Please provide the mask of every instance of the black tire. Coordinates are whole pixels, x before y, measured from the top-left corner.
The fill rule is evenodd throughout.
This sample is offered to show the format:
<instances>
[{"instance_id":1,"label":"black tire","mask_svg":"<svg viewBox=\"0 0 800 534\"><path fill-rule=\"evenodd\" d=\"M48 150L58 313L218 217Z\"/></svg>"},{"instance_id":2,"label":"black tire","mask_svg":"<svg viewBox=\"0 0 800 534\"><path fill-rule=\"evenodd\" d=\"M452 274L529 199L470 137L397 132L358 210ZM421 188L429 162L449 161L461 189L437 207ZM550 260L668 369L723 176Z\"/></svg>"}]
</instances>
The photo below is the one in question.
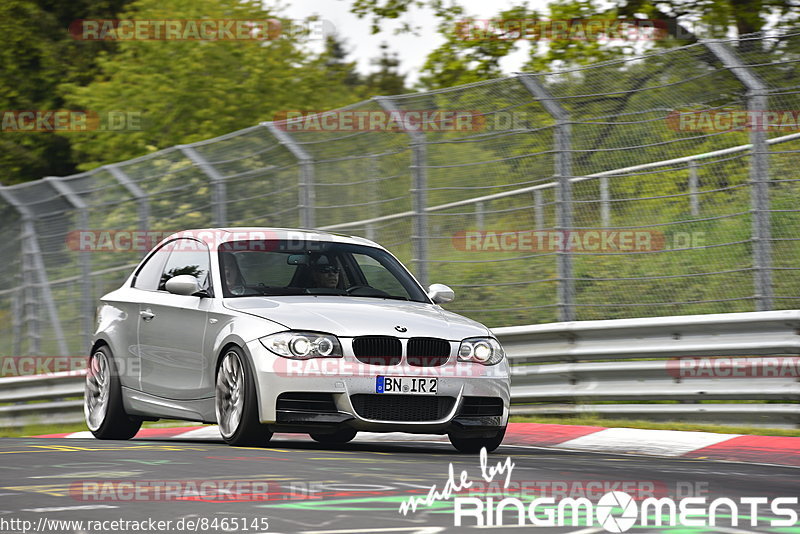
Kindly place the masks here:
<instances>
[{"instance_id":1,"label":"black tire","mask_svg":"<svg viewBox=\"0 0 800 534\"><path fill-rule=\"evenodd\" d=\"M127 414L124 410L120 382L116 365L110 348L106 346L100 346L90 355L84 394L84 414L88 428L97 439L112 440L127 440L135 436L142 424L142 419ZM103 412L98 402L106 405ZM100 387L107 388L107 392L103 393Z\"/></svg>"},{"instance_id":2,"label":"black tire","mask_svg":"<svg viewBox=\"0 0 800 534\"><path fill-rule=\"evenodd\" d=\"M502 442L507 428L503 427L494 437L484 438L472 438L458 437L451 435L448 436L451 443L460 453L471 454L479 453L481 449L485 447L488 454L497 449Z\"/></svg>"},{"instance_id":3,"label":"black tire","mask_svg":"<svg viewBox=\"0 0 800 534\"><path fill-rule=\"evenodd\" d=\"M260 423L258 411L258 403L253 372L243 351L239 347L233 346L226 349L217 367L215 394L215 410L222 437L227 444L235 446L262 446L267 444L272 437L272 432L269 431L267 426ZM223 370L229 357L233 365L233 358L238 362L238 370L241 374L241 382L237 382L242 395L241 413L236 423L230 422L223 426L222 419L227 412L223 409L226 399L232 399L232 395L226 395L224 382L231 376L228 371L229 367ZM230 380L226 381L230 385Z\"/></svg>"},{"instance_id":4,"label":"black tire","mask_svg":"<svg viewBox=\"0 0 800 534\"><path fill-rule=\"evenodd\" d=\"M357 432L354 428L346 427L340 429L333 433L310 433L310 437L317 442L324 444L343 444L348 442L355 438Z\"/></svg>"}]
</instances>

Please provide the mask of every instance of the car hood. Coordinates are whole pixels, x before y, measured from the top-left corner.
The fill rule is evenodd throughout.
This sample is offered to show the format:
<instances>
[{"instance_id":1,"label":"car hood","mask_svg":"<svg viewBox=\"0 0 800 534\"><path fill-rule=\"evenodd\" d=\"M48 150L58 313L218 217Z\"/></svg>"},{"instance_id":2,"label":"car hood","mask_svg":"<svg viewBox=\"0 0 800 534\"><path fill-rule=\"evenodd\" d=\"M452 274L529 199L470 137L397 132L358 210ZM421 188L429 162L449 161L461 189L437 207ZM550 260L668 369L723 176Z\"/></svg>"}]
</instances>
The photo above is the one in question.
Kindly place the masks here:
<instances>
[{"instance_id":1,"label":"car hood","mask_svg":"<svg viewBox=\"0 0 800 534\"><path fill-rule=\"evenodd\" d=\"M458 341L468 337L489 335L488 329L479 323L443 309L434 304L360 297L304 296L282 297L244 297L225 299L224 304L229 308L273 321L293 330L307 330L324 332L343 337L352 337L366 335L390 335L400 337L435 337ZM407 328L405 332L398 331L395 327Z\"/></svg>"}]
</instances>

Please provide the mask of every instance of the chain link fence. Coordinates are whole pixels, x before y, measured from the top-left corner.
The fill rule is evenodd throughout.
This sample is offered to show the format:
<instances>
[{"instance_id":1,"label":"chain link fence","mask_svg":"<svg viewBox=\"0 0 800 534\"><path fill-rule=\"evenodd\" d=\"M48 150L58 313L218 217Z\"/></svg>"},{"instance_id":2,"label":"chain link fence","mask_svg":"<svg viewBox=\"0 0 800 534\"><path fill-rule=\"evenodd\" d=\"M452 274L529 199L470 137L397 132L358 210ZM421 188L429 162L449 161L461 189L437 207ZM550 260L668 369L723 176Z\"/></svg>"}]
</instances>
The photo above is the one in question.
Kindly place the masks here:
<instances>
[{"instance_id":1,"label":"chain link fence","mask_svg":"<svg viewBox=\"0 0 800 534\"><path fill-rule=\"evenodd\" d=\"M496 327L562 321L795 308L799 296L798 195L800 130L721 124L715 118L738 111L799 110L800 34L704 42L627 59L551 73L528 73L431 92L379 97L331 113L396 114L451 111L470 114L468 128L445 128L433 118L421 129L309 128L304 119L266 123L203 142L168 149L73 176L43 179L0 189L0 219L6 259L0 280L0 354L80 354L87 350L97 298L118 286L144 253L97 241L87 250L81 241L87 230L165 232L213 226L309 227L367 237L384 245L410 266L422 283L444 282L456 290L457 300L445 307Z\"/></svg>"}]
</instances>

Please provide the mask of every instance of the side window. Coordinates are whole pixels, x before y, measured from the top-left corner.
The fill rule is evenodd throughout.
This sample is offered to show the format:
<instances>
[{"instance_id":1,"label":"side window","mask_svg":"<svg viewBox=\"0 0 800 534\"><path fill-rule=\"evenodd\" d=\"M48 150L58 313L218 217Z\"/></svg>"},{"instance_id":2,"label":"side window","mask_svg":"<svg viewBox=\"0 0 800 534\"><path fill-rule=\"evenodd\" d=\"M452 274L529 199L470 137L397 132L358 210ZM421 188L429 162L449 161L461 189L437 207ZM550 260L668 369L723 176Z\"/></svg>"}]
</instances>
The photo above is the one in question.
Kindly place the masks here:
<instances>
[{"instance_id":1,"label":"side window","mask_svg":"<svg viewBox=\"0 0 800 534\"><path fill-rule=\"evenodd\" d=\"M132 285L135 288L145 290L154 291L158 289L161 276L165 262L169 254L169 243L159 249L150 256L144 265L141 266L137 273Z\"/></svg>"},{"instance_id":2,"label":"side window","mask_svg":"<svg viewBox=\"0 0 800 534\"><path fill-rule=\"evenodd\" d=\"M210 262L208 250L205 244L194 240L184 239L179 239L170 243L166 248L170 249L169 257L163 269L158 286L158 290L166 290L165 285L168 280L175 276L187 274L195 276L202 288L210 288Z\"/></svg>"}]
</instances>

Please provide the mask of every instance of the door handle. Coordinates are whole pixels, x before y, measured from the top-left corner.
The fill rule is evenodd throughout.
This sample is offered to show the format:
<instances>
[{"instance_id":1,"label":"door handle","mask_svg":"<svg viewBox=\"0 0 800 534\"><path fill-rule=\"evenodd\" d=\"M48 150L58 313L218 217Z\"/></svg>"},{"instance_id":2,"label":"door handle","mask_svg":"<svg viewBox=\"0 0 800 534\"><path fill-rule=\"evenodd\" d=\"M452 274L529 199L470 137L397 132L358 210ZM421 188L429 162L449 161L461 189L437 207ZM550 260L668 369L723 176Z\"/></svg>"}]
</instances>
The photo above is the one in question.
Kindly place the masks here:
<instances>
[{"instance_id":1,"label":"door handle","mask_svg":"<svg viewBox=\"0 0 800 534\"><path fill-rule=\"evenodd\" d=\"M149 309L145 310L143 310L139 312L140 317L145 321L149 321L153 319L156 315Z\"/></svg>"}]
</instances>

